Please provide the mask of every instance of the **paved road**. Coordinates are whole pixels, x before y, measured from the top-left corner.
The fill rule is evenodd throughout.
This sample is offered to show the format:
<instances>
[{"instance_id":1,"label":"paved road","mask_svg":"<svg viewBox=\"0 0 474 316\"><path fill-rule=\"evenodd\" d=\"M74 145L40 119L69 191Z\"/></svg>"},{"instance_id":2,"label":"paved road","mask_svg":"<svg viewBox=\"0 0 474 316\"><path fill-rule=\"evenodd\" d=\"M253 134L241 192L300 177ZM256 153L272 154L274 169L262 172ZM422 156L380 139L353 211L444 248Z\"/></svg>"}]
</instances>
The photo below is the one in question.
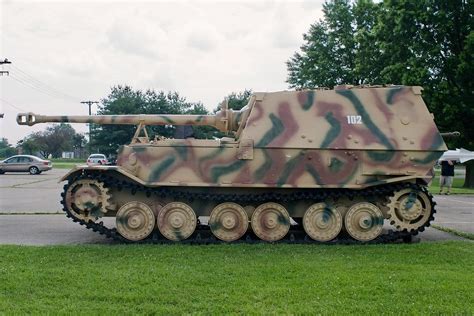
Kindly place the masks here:
<instances>
[{"instance_id":1,"label":"paved road","mask_svg":"<svg viewBox=\"0 0 474 316\"><path fill-rule=\"evenodd\" d=\"M462 231L472 233L474 233L474 195L435 195L437 213L435 215L435 224Z\"/></svg>"},{"instance_id":2,"label":"paved road","mask_svg":"<svg viewBox=\"0 0 474 316\"><path fill-rule=\"evenodd\" d=\"M26 174L8 174L0 175L0 214L8 213L17 215L0 215L0 244L19 244L42 245L46 244L111 243L104 237L96 234L75 223L73 223L63 215L59 201L62 190L62 185L58 180L68 171L63 169L55 169L39 175L33 176ZM435 224L468 232L474 233L474 196L463 195L435 196L436 203L438 203ZM462 239L449 234L430 228L420 235L421 241L430 241L456 239ZM35 213L58 213L61 215L35 215Z\"/></svg>"},{"instance_id":3,"label":"paved road","mask_svg":"<svg viewBox=\"0 0 474 316\"><path fill-rule=\"evenodd\" d=\"M23 213L50 212L62 212L61 204L59 202L63 184L58 182L60 179L68 170L64 169L54 169L34 176L26 173L7 173L0 176L0 212Z\"/></svg>"}]
</instances>

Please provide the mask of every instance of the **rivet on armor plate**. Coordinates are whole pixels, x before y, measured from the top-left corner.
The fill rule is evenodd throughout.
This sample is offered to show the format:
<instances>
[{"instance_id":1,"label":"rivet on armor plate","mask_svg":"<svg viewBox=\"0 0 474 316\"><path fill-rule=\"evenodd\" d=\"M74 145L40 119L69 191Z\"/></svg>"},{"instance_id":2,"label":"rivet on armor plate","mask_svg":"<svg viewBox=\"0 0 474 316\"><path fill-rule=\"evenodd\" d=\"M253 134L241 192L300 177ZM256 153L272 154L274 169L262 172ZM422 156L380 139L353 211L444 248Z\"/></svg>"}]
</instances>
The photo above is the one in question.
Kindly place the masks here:
<instances>
[{"instance_id":1,"label":"rivet on armor plate","mask_svg":"<svg viewBox=\"0 0 474 316\"><path fill-rule=\"evenodd\" d=\"M401 123L404 125L408 125L410 122L410 120L408 116L402 116L400 119Z\"/></svg>"}]
</instances>

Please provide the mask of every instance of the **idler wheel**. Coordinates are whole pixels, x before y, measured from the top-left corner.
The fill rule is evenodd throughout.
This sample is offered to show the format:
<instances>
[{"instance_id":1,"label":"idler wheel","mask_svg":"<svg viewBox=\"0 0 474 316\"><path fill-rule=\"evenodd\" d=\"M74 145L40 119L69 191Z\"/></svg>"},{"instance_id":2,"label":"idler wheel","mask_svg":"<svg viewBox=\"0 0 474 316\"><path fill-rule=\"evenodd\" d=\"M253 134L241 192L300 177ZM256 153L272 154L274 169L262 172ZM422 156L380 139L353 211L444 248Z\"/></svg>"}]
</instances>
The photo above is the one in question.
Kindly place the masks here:
<instances>
[{"instance_id":1,"label":"idler wheel","mask_svg":"<svg viewBox=\"0 0 474 316\"><path fill-rule=\"evenodd\" d=\"M342 217L340 213L336 208L332 207L325 203L317 203L310 206L306 211L303 218L303 224L305 231L312 239L323 242L333 240L340 232L343 225Z\"/></svg>"},{"instance_id":2,"label":"idler wheel","mask_svg":"<svg viewBox=\"0 0 474 316\"><path fill-rule=\"evenodd\" d=\"M242 237L248 229L248 217L244 208L236 203L223 203L216 206L211 212L209 220L209 225L212 232L218 239L229 242L234 241Z\"/></svg>"},{"instance_id":3,"label":"idler wheel","mask_svg":"<svg viewBox=\"0 0 474 316\"><path fill-rule=\"evenodd\" d=\"M348 233L355 239L361 241L369 241L374 239L382 233L383 223L383 219L384 219L382 211L374 204L366 202L359 202L350 207L345 217L345 226Z\"/></svg>"},{"instance_id":4,"label":"idler wheel","mask_svg":"<svg viewBox=\"0 0 474 316\"><path fill-rule=\"evenodd\" d=\"M117 231L125 238L132 241L137 241L145 239L153 231L155 224L155 217L150 207L144 203L136 201L132 201L125 204L119 209L116 215L116 223Z\"/></svg>"},{"instance_id":5,"label":"idler wheel","mask_svg":"<svg viewBox=\"0 0 474 316\"><path fill-rule=\"evenodd\" d=\"M65 205L70 212L77 218L86 221L94 221L103 216L107 211L106 207L109 206L108 200L110 199L107 188L105 188L103 183L96 180L88 179L81 179L83 180L78 180L72 183L68 188L65 195Z\"/></svg>"},{"instance_id":6,"label":"idler wheel","mask_svg":"<svg viewBox=\"0 0 474 316\"><path fill-rule=\"evenodd\" d=\"M408 231L415 230L424 225L429 221L433 211L433 209L430 198L426 192L421 191L414 189L407 188L397 191L390 199L390 203L388 204L389 210L388 212L390 223L396 227L398 231L406 230Z\"/></svg>"},{"instance_id":7,"label":"idler wheel","mask_svg":"<svg viewBox=\"0 0 474 316\"><path fill-rule=\"evenodd\" d=\"M184 203L180 202L172 202L162 207L158 214L157 225L159 230L163 236L172 241L178 241L186 239L194 233L197 223L197 219L195 213L191 207Z\"/></svg>"},{"instance_id":8,"label":"idler wheel","mask_svg":"<svg viewBox=\"0 0 474 316\"><path fill-rule=\"evenodd\" d=\"M260 239L267 241L277 241L283 238L288 233L290 226L290 218L288 212L282 205L272 202L261 204L256 208L252 216L251 225L254 232Z\"/></svg>"}]
</instances>

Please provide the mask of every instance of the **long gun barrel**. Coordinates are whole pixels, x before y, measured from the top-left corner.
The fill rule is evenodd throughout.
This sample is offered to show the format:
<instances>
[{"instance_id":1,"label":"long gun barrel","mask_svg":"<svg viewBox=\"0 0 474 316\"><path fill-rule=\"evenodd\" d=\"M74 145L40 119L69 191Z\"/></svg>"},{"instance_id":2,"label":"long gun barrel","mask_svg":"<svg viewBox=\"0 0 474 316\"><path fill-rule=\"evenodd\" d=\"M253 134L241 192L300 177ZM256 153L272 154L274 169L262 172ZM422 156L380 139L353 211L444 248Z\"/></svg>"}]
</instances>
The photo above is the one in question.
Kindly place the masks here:
<instances>
[{"instance_id":1,"label":"long gun barrel","mask_svg":"<svg viewBox=\"0 0 474 316\"><path fill-rule=\"evenodd\" d=\"M439 134L444 138L458 137L462 134L460 132L456 131L452 132L444 132Z\"/></svg>"},{"instance_id":2,"label":"long gun barrel","mask_svg":"<svg viewBox=\"0 0 474 316\"><path fill-rule=\"evenodd\" d=\"M215 115L147 115L142 114L138 115L96 115L90 116L86 115L78 116L52 116L40 115L32 113L19 113L17 116L17 123L20 125L27 125L31 126L38 123L58 122L71 123L84 123L107 124L130 125L202 125L213 126L223 132L234 131L238 129L240 113L232 110L227 109L226 103Z\"/></svg>"}]
</instances>

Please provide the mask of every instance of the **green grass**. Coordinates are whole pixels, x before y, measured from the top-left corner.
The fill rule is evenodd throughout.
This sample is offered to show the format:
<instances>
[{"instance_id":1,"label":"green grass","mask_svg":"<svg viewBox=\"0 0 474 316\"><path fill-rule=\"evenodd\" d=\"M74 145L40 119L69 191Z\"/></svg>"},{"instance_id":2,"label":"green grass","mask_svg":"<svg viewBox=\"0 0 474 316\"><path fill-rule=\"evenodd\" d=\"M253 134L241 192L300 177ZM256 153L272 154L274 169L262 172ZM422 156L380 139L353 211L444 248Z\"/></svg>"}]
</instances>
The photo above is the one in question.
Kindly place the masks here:
<instances>
[{"instance_id":1,"label":"green grass","mask_svg":"<svg viewBox=\"0 0 474 316\"><path fill-rule=\"evenodd\" d=\"M54 169L71 169L77 165L80 164L85 164L85 162L80 163L78 162L53 162L52 164Z\"/></svg>"},{"instance_id":2,"label":"green grass","mask_svg":"<svg viewBox=\"0 0 474 316\"><path fill-rule=\"evenodd\" d=\"M450 192L452 194L474 194L474 188L463 188L464 182L464 178L454 178L452 188ZM433 194L438 194L439 192L439 175L436 175L431 184L429 188L429 191ZM446 188L443 188L443 192L446 192Z\"/></svg>"},{"instance_id":3,"label":"green grass","mask_svg":"<svg viewBox=\"0 0 474 316\"><path fill-rule=\"evenodd\" d=\"M431 225L431 226L436 229L452 234L456 236L462 237L467 239L474 240L474 234L472 233L462 231L446 227L434 224Z\"/></svg>"},{"instance_id":4,"label":"green grass","mask_svg":"<svg viewBox=\"0 0 474 316\"><path fill-rule=\"evenodd\" d=\"M225 313L242 314L426 314L474 314L474 242L451 241L438 243L348 246L246 244L201 246L177 245L143 245L137 246L109 245L29 247L25 246L0 246L0 314L51 313L80 314L183 314L192 313L220 315Z\"/></svg>"},{"instance_id":5,"label":"green grass","mask_svg":"<svg viewBox=\"0 0 474 316\"><path fill-rule=\"evenodd\" d=\"M86 159L68 159L58 158L55 158L51 159L53 167L53 168L60 169L71 169L74 167L79 164L86 164Z\"/></svg>"},{"instance_id":6,"label":"green grass","mask_svg":"<svg viewBox=\"0 0 474 316\"><path fill-rule=\"evenodd\" d=\"M53 158L50 160L54 163L85 163L85 162L87 158L68 159L64 158Z\"/></svg>"}]
</instances>

